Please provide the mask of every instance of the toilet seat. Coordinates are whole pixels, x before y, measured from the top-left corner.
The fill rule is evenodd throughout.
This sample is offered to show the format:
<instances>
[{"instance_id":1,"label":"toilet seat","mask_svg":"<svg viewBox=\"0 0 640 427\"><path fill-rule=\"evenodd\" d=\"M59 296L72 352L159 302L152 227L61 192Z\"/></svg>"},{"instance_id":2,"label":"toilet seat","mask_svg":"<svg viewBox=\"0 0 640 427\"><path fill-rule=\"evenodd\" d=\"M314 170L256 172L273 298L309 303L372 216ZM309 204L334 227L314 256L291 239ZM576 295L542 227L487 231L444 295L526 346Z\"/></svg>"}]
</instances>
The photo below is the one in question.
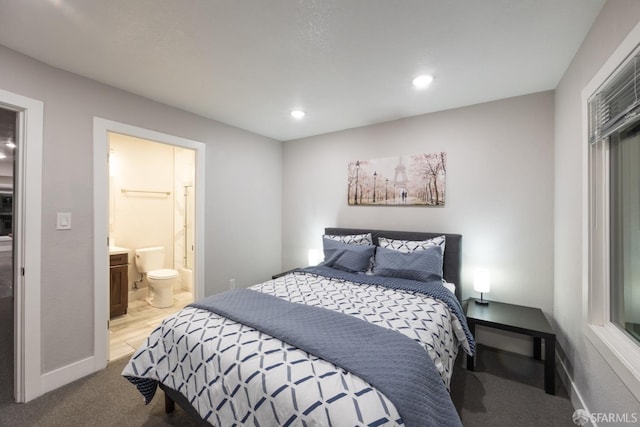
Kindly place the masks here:
<instances>
[{"instance_id":1,"label":"toilet seat","mask_svg":"<svg viewBox=\"0 0 640 427\"><path fill-rule=\"evenodd\" d=\"M147 277L150 279L159 280L173 279L178 277L179 274L177 270L169 269L161 269L159 270L154 270L147 273Z\"/></svg>"}]
</instances>

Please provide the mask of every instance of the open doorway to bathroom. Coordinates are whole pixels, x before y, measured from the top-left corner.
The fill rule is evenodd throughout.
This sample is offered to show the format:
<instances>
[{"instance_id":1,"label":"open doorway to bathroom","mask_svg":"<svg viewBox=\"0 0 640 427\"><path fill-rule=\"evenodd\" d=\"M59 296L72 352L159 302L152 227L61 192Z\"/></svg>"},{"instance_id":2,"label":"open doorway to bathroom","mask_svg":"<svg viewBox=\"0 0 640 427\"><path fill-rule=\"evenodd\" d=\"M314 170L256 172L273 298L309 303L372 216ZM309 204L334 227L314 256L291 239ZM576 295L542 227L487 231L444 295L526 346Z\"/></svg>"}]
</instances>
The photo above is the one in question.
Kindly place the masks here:
<instances>
[{"instance_id":1,"label":"open doorway to bathroom","mask_svg":"<svg viewBox=\"0 0 640 427\"><path fill-rule=\"evenodd\" d=\"M6 109L0 107L0 383L4 385L0 390L0 405L4 403L13 402L14 380L14 284L13 215L15 153L16 147L17 112Z\"/></svg>"},{"instance_id":2,"label":"open doorway to bathroom","mask_svg":"<svg viewBox=\"0 0 640 427\"><path fill-rule=\"evenodd\" d=\"M109 361L130 355L140 346L152 330L167 316L179 310L194 300L193 277L194 258L195 186L195 172L196 150L112 132L108 132L109 164L109 202L108 209L109 231L110 285ZM164 258L154 271L162 270L168 275L166 280L150 279L151 272L146 273L137 261L136 250L161 247ZM168 303L158 304L160 292L166 300L167 291L165 285L170 287Z\"/></svg>"}]
</instances>

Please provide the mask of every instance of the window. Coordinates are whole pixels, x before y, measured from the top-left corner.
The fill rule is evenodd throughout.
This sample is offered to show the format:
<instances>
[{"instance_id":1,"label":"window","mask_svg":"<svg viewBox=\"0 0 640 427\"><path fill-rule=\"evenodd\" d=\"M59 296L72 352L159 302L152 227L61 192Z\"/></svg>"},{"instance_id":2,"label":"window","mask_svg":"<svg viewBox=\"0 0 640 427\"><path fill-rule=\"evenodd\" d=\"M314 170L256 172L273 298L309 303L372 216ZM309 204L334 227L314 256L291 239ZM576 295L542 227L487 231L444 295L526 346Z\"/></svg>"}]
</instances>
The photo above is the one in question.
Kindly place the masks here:
<instances>
[{"instance_id":1,"label":"window","mask_svg":"<svg viewBox=\"0 0 640 427\"><path fill-rule=\"evenodd\" d=\"M590 100L590 145L603 145L603 150L592 149L590 155L597 159L601 167L591 167L592 195L598 194L597 189L603 193L591 201L595 206L596 215L591 219L592 231L601 228L605 232L600 243L601 247L594 250L600 257L592 261L604 261L603 272L608 271L608 293L609 307L605 307L606 320L619 328L636 344L640 344L640 170L640 59L640 53L635 53L607 79ZM597 215L597 211L603 214L600 219Z\"/></svg>"},{"instance_id":2,"label":"window","mask_svg":"<svg viewBox=\"0 0 640 427\"><path fill-rule=\"evenodd\" d=\"M584 231L585 248L584 255L584 291L585 335L636 397L640 399L640 260L640 76L640 23L632 31L583 91L583 120L585 124L584 167L585 196L584 212L587 222Z\"/></svg>"},{"instance_id":3,"label":"window","mask_svg":"<svg viewBox=\"0 0 640 427\"><path fill-rule=\"evenodd\" d=\"M640 126L636 125L623 130L609 137L609 203L610 277L609 281L610 321L618 327L640 346Z\"/></svg>"}]
</instances>

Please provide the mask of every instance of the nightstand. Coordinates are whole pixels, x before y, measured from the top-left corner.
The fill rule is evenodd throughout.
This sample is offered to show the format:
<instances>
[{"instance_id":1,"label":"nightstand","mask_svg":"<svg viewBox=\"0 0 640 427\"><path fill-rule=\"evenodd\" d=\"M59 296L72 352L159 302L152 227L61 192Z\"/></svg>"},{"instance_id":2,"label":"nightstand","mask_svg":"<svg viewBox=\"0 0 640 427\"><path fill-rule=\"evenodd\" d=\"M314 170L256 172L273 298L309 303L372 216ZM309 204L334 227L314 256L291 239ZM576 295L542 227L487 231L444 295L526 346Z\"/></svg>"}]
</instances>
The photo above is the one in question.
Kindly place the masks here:
<instances>
[{"instance_id":1,"label":"nightstand","mask_svg":"<svg viewBox=\"0 0 640 427\"><path fill-rule=\"evenodd\" d=\"M555 334L541 309L491 301L486 305L475 304L475 300L471 299L468 304L466 316L471 333L475 336L475 326L479 325L513 332L533 337L533 355L535 359L541 360L541 340L545 339L545 360L544 387L547 394L555 394ZM467 369L471 371L475 370L475 358L467 355Z\"/></svg>"}]
</instances>

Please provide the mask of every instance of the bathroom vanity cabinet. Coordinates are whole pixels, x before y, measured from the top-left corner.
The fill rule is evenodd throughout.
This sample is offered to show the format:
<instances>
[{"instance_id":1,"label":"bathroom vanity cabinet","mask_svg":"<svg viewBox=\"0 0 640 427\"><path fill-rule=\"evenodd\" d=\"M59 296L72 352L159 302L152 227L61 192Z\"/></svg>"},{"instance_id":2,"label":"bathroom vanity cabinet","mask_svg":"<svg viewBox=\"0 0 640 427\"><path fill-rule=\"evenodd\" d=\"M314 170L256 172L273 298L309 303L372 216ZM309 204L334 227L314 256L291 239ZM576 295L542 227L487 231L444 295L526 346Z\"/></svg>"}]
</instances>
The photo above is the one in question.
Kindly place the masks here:
<instances>
[{"instance_id":1,"label":"bathroom vanity cabinet","mask_svg":"<svg viewBox=\"0 0 640 427\"><path fill-rule=\"evenodd\" d=\"M128 305L128 253L122 253L118 254L110 254L110 318L126 314Z\"/></svg>"}]
</instances>

